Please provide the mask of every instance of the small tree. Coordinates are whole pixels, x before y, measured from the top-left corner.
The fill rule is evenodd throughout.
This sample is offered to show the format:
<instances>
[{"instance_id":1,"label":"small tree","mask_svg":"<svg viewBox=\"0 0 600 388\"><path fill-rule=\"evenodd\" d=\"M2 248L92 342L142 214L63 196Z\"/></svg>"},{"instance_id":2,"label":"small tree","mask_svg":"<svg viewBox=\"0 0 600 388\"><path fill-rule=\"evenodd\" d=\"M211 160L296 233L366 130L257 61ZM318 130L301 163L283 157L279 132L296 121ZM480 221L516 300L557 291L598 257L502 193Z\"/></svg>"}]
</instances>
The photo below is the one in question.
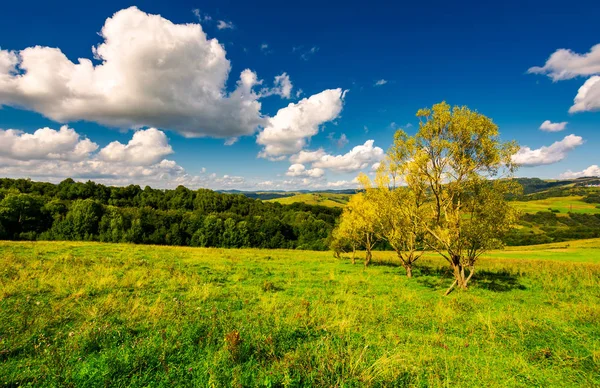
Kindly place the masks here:
<instances>
[{"instance_id":1,"label":"small tree","mask_svg":"<svg viewBox=\"0 0 600 388\"><path fill-rule=\"evenodd\" d=\"M357 237L353 234L353 229L349 227L349 222L343 220L345 219L341 217L340 222L337 226L332 232L332 237L330 243L330 247L334 253L334 257L340 259L342 253L347 253L348 251L352 251L352 263L355 264L355 252L359 245L359 241Z\"/></svg>"},{"instance_id":2,"label":"small tree","mask_svg":"<svg viewBox=\"0 0 600 388\"><path fill-rule=\"evenodd\" d=\"M387 241L396 253L406 273L407 277L412 278L412 272L414 264L422 256L424 231L423 220L423 196L419 193L404 187L397 187L393 177L398 177L396 164L382 162L378 170L376 180L376 186L372 187L369 178L363 174L358 178L366 192L366 198L376 207L377 216L374 220L377 224L376 231L379 238Z\"/></svg>"},{"instance_id":3,"label":"small tree","mask_svg":"<svg viewBox=\"0 0 600 388\"><path fill-rule=\"evenodd\" d=\"M364 263L365 267L369 265L372 259L372 250L377 240L377 224L376 220L377 216L377 212L374 204L369 201L364 193L358 193L351 197L342 214L340 223L334 232L334 238L345 242L351 246L353 252L352 257L353 265L355 262L355 251L360 247L365 247L366 254Z\"/></svg>"},{"instance_id":4,"label":"small tree","mask_svg":"<svg viewBox=\"0 0 600 388\"><path fill-rule=\"evenodd\" d=\"M426 188L428 206L431 210L430 217L424 224L428 236L427 245L443 256L451 266L455 280L446 293L447 295L455 285L465 290L474 272L476 259L498 241L499 234L511 228L515 218L512 208L505 202L504 195L514 187L504 181L491 184L490 180L512 177L516 167L510 158L519 148L514 142L502 143L499 139L498 127L486 116L463 107L451 107L443 101L429 109L420 109L417 114L420 119L419 129L414 139L414 146L407 172L407 180L410 187Z\"/></svg>"}]
</instances>

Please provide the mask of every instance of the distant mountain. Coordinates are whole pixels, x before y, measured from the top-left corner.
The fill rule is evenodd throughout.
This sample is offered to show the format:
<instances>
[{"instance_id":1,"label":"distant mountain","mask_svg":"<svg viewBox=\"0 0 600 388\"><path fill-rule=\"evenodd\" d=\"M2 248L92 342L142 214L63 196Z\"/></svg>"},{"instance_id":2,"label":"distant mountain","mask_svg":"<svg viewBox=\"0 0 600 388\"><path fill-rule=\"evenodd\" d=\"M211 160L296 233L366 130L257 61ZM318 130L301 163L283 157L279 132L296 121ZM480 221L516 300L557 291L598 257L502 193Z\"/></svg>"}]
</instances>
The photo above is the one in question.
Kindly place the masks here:
<instances>
[{"instance_id":1,"label":"distant mountain","mask_svg":"<svg viewBox=\"0 0 600 388\"><path fill-rule=\"evenodd\" d=\"M272 200L291 197L306 194L336 194L351 195L360 190L353 189L333 190L296 190L292 191L272 190L251 191L233 190L216 190L219 192L229 194L241 194L250 198L264 200ZM304 202L301 196L299 201L288 201L288 203L297 202Z\"/></svg>"},{"instance_id":2,"label":"distant mountain","mask_svg":"<svg viewBox=\"0 0 600 388\"><path fill-rule=\"evenodd\" d=\"M583 178L555 180L545 180L538 178L515 178L523 187L523 194L530 194L549 190L559 188L576 187L595 186L600 184L600 177L583 177Z\"/></svg>"}]
</instances>

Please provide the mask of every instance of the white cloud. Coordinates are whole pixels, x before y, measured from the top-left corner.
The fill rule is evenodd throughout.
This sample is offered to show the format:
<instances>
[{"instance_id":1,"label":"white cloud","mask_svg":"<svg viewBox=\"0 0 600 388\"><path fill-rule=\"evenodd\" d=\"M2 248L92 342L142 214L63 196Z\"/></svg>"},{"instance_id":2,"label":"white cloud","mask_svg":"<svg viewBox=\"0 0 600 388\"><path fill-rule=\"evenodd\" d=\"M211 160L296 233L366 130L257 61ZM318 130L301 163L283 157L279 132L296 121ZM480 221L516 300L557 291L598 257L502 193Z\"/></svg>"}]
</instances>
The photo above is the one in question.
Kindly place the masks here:
<instances>
[{"instance_id":1,"label":"white cloud","mask_svg":"<svg viewBox=\"0 0 600 388\"><path fill-rule=\"evenodd\" d=\"M343 155L324 155L317 161L312 164L312 167L327 169L337 172L355 172L383 159L384 155L383 149L379 147L374 147L374 140L368 140L362 145L356 146L350 151Z\"/></svg>"},{"instance_id":2,"label":"white cloud","mask_svg":"<svg viewBox=\"0 0 600 388\"><path fill-rule=\"evenodd\" d=\"M585 54L579 54L567 49L559 49L551 55L544 66L540 67L533 67L528 70L529 73L545 74L554 81L566 80L581 76L591 76L579 89L573 105L569 108L569 113L600 110L600 43L591 48L589 52Z\"/></svg>"},{"instance_id":3,"label":"white cloud","mask_svg":"<svg viewBox=\"0 0 600 388\"><path fill-rule=\"evenodd\" d=\"M586 81L579 89L574 101L574 105L569 109L569 113L573 113L587 111L593 111L600 110L600 76L593 76Z\"/></svg>"},{"instance_id":4,"label":"white cloud","mask_svg":"<svg viewBox=\"0 0 600 388\"><path fill-rule=\"evenodd\" d=\"M309 177L316 178L322 177L325 173L323 169L318 168L308 169L302 164L292 164L286 173L287 176L297 177L301 176L305 176Z\"/></svg>"},{"instance_id":5,"label":"white cloud","mask_svg":"<svg viewBox=\"0 0 600 388\"><path fill-rule=\"evenodd\" d=\"M296 154L290 157L290 161L293 163L297 163L301 164L312 163L318 160L326 154L323 149L319 149L315 151L307 151L303 150Z\"/></svg>"},{"instance_id":6,"label":"white cloud","mask_svg":"<svg viewBox=\"0 0 600 388\"><path fill-rule=\"evenodd\" d=\"M66 160L75 161L84 159L98 148L97 144L92 142L88 139L82 139L79 134L72 129L66 126L62 126L58 131L47 127L36 130L32 135L18 130L0 130L0 157L25 161L28 160Z\"/></svg>"},{"instance_id":7,"label":"white cloud","mask_svg":"<svg viewBox=\"0 0 600 388\"><path fill-rule=\"evenodd\" d=\"M576 172L569 170L562 174L560 176L561 179L571 179L585 177L600 177L600 166L596 165L592 165L582 171Z\"/></svg>"},{"instance_id":8,"label":"white cloud","mask_svg":"<svg viewBox=\"0 0 600 388\"><path fill-rule=\"evenodd\" d=\"M350 181L344 180L340 180L332 182L327 182L327 187L334 188L343 188L341 187L350 188L355 188L358 186L358 182L357 178L354 178L354 179Z\"/></svg>"},{"instance_id":9,"label":"white cloud","mask_svg":"<svg viewBox=\"0 0 600 388\"><path fill-rule=\"evenodd\" d=\"M565 129L568 123L568 122L553 123L549 120L547 120L543 122L539 128L540 130L550 132L557 132L561 131Z\"/></svg>"},{"instance_id":10,"label":"white cloud","mask_svg":"<svg viewBox=\"0 0 600 388\"><path fill-rule=\"evenodd\" d=\"M558 162L564 159L570 151L583 144L583 138L572 134L567 136L562 140L556 142L549 146L544 146L537 149L532 149L529 147L522 147L512 158L514 163L524 166L535 166L551 164Z\"/></svg>"},{"instance_id":11,"label":"white cloud","mask_svg":"<svg viewBox=\"0 0 600 388\"><path fill-rule=\"evenodd\" d=\"M258 156L273 159L279 159L283 156L299 152L306 145L307 140L318 133L320 125L333 120L339 116L342 110L345 92L339 89L330 89L301 100L297 103L290 103L287 107L280 109L274 117L268 119L267 125L257 138L257 143L264 146L263 150Z\"/></svg>"},{"instance_id":12,"label":"white cloud","mask_svg":"<svg viewBox=\"0 0 600 388\"><path fill-rule=\"evenodd\" d=\"M291 93L293 86L291 82L290 77L284 71L284 73L280 75L275 77L275 86L279 91L279 95L288 99L291 97Z\"/></svg>"},{"instance_id":13,"label":"white cloud","mask_svg":"<svg viewBox=\"0 0 600 388\"><path fill-rule=\"evenodd\" d=\"M585 54L578 54L568 49L560 49L555 52L549 57L544 66L540 67L531 67L528 71L529 73L542 74L547 75L555 81L571 79L580 76L588 76L600 73L600 43L591 48L589 53Z\"/></svg>"},{"instance_id":14,"label":"white cloud","mask_svg":"<svg viewBox=\"0 0 600 388\"><path fill-rule=\"evenodd\" d=\"M274 78L274 84L273 88L265 88L260 91L260 97L265 97L273 95L278 95L283 98L290 99L291 97L291 92L293 88L293 85L290 78L288 74L284 72Z\"/></svg>"},{"instance_id":15,"label":"white cloud","mask_svg":"<svg viewBox=\"0 0 600 388\"><path fill-rule=\"evenodd\" d=\"M388 81L384 79L380 79L375 82L374 86L382 86L388 83Z\"/></svg>"},{"instance_id":16,"label":"white cloud","mask_svg":"<svg viewBox=\"0 0 600 388\"><path fill-rule=\"evenodd\" d=\"M129 165L151 165L159 162L166 156L173 153L172 147L169 144L165 133L154 128L150 128L146 130L140 130L134 133L132 139L125 145L117 141L112 142L98 152L99 159L109 162L114 162L125 163Z\"/></svg>"},{"instance_id":17,"label":"white cloud","mask_svg":"<svg viewBox=\"0 0 600 388\"><path fill-rule=\"evenodd\" d=\"M228 29L234 29L235 27L233 23L231 22L220 20L219 19L217 26L217 27L219 30Z\"/></svg>"},{"instance_id":18,"label":"white cloud","mask_svg":"<svg viewBox=\"0 0 600 388\"><path fill-rule=\"evenodd\" d=\"M176 24L158 15L150 15L133 7L119 11L107 19L100 33L104 41L93 49L94 58L101 62L96 65L89 59L81 58L74 64L60 49L39 46L31 47L17 52L0 50L0 104L20 107L38 112L58 122L67 122L81 120L91 121L110 126L126 128L144 126L175 130L187 136L204 136L227 137L251 134L265 121L260 113L261 105L252 89L256 84L256 75L248 69L243 72L233 92L227 93L226 85L231 67L224 48L216 39L208 39L200 24Z\"/></svg>"},{"instance_id":19,"label":"white cloud","mask_svg":"<svg viewBox=\"0 0 600 388\"><path fill-rule=\"evenodd\" d=\"M88 139L84 139L74 130L64 126L58 130L43 128L31 134L16 130L0 131L0 176L15 177L28 177L33 179L57 182L69 177L79 180L91 180L110 185L140 184L160 188L172 188L182 184L191 187L230 188L240 188L248 185L244 177L225 175L220 177L215 174L206 174L206 169L202 167L200 175L190 175L174 161L162 158L173 152L164 133L153 128L135 132L126 146L118 142L113 142L95 153L99 146Z\"/></svg>"}]
</instances>

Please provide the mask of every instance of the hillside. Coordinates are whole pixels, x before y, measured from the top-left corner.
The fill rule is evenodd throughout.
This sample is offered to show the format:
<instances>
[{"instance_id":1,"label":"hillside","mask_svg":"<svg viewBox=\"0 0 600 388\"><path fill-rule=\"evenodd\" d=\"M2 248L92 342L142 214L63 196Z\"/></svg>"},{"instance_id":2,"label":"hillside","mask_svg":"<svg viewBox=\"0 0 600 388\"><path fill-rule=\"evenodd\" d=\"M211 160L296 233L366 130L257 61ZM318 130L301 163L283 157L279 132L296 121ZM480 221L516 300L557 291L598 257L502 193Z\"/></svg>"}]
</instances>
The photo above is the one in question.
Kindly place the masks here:
<instances>
[{"instance_id":1,"label":"hillside","mask_svg":"<svg viewBox=\"0 0 600 388\"><path fill-rule=\"evenodd\" d=\"M515 207L524 213L533 214L542 211L549 211L557 213L559 215L565 215L568 213L600 214L600 208L598 204L586 202L584 200L587 196L579 195L567 195L565 196L551 197L543 199L533 200L524 200L511 202Z\"/></svg>"},{"instance_id":2,"label":"hillside","mask_svg":"<svg viewBox=\"0 0 600 388\"><path fill-rule=\"evenodd\" d=\"M600 303L596 294L600 286L600 240L588 240L574 250L575 244L550 245L493 252L482 259L469 292L442 296L452 277L442 260L434 254L420 260L413 279L406 279L392 252L375 252L374 265L366 270L348 260L334 259L330 252L189 248L79 242L0 242L0 384L7 386L340 386L357 387L400 386L600 386Z\"/></svg>"},{"instance_id":3,"label":"hillside","mask_svg":"<svg viewBox=\"0 0 600 388\"><path fill-rule=\"evenodd\" d=\"M317 192L313 193L306 193L296 194L291 196L271 199L266 202L277 202L282 204L303 203L309 205L317 205L329 207L343 207L348 201L351 194L342 194L322 192Z\"/></svg>"}]
</instances>

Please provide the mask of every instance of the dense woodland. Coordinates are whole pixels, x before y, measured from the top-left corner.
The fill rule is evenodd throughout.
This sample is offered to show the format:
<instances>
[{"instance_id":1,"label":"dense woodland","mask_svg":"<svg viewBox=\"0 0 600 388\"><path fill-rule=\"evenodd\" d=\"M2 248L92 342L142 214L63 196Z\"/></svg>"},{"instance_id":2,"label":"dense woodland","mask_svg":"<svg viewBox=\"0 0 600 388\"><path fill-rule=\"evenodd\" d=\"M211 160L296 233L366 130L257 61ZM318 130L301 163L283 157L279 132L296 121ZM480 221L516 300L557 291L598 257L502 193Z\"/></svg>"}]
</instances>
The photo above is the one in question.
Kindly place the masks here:
<instances>
[{"instance_id":1,"label":"dense woodland","mask_svg":"<svg viewBox=\"0 0 600 388\"><path fill-rule=\"evenodd\" d=\"M21 179L0 179L0 239L23 240L75 240L211 247L235 247L290 248L319 250L327 249L329 237L341 210L334 208L301 204L284 205L252 199L240 194L224 194L205 189L193 191L181 186L173 190L161 190L133 185L122 187L109 187L89 181L83 184L68 178L58 185Z\"/></svg>"},{"instance_id":2,"label":"dense woodland","mask_svg":"<svg viewBox=\"0 0 600 388\"><path fill-rule=\"evenodd\" d=\"M0 239L19 240L80 240L148 244L217 247L250 247L306 249L322 250L328 249L331 233L341 213L342 209L298 203L287 205L265 202L240 194L226 194L204 189L193 191L181 186L174 190L161 190L133 185L122 187L109 187L89 181L84 183L68 179L57 185L25 179L0 178ZM518 223L526 229L516 229L503 238L505 245L527 245L587 238L600 237L600 215L588 214L570 214L558 215L550 210L533 214L522 214ZM539 199L579 194L584 196L584 202L600 204L600 193L586 193L585 188L556 189L520 196L519 200ZM392 249L386 242L378 242L374 249ZM518 180L525 187L532 180Z\"/></svg>"}]
</instances>

